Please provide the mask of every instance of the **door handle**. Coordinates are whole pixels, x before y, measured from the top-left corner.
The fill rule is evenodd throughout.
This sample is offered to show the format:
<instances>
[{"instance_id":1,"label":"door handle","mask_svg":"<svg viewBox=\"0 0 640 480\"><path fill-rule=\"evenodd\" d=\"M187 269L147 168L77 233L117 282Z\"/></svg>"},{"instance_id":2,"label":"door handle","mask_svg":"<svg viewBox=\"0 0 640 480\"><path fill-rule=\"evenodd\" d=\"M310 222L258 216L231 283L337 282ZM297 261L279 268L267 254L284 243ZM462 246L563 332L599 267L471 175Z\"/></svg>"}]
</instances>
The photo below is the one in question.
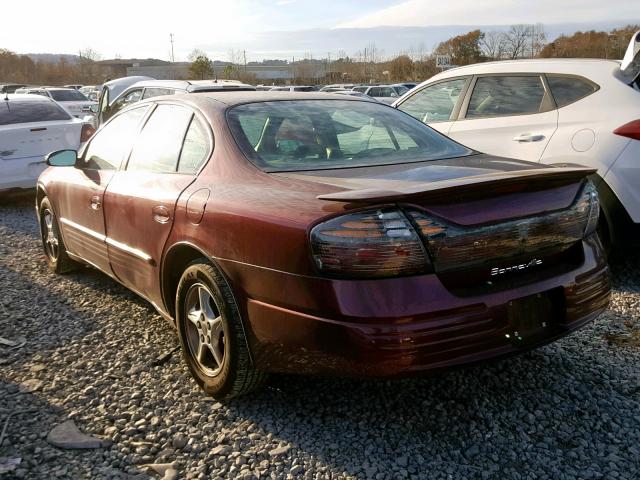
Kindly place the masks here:
<instances>
[{"instance_id":1,"label":"door handle","mask_svg":"<svg viewBox=\"0 0 640 480\"><path fill-rule=\"evenodd\" d=\"M92 196L90 200L90 208L94 210L96 210L100 209L101 205L101 200L99 196Z\"/></svg>"},{"instance_id":2,"label":"door handle","mask_svg":"<svg viewBox=\"0 0 640 480\"><path fill-rule=\"evenodd\" d=\"M152 208L153 217L156 222L163 224L167 223L170 219L170 215L169 210L164 205L159 205Z\"/></svg>"},{"instance_id":3,"label":"door handle","mask_svg":"<svg viewBox=\"0 0 640 480\"><path fill-rule=\"evenodd\" d=\"M519 135L513 138L513 141L520 142L537 142L542 140L546 137L545 136L540 134L534 134L527 133Z\"/></svg>"}]
</instances>

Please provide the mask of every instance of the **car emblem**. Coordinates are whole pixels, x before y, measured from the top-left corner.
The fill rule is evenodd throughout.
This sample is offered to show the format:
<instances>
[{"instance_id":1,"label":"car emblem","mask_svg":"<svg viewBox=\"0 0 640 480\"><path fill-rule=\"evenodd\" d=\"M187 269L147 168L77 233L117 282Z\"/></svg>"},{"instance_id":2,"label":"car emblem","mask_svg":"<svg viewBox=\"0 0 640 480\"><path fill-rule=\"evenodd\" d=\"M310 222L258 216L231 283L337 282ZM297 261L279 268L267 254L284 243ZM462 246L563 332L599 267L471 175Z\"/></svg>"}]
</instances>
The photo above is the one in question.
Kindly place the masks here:
<instances>
[{"instance_id":1,"label":"car emblem","mask_svg":"<svg viewBox=\"0 0 640 480\"><path fill-rule=\"evenodd\" d=\"M491 268L490 276L495 276L517 271L525 270L532 267L540 265L544 262L541 260L535 258L528 262L529 263L524 263L502 268L498 267Z\"/></svg>"}]
</instances>

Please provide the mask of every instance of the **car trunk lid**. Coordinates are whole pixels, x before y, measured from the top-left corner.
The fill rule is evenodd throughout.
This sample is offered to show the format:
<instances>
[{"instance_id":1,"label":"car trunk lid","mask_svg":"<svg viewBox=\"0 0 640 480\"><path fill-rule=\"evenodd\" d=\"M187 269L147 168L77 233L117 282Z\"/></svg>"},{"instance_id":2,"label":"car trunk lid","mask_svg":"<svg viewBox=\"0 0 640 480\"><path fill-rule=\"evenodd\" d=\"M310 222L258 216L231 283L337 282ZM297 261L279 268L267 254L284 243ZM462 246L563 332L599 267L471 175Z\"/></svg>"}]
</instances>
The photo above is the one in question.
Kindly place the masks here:
<instances>
[{"instance_id":1,"label":"car trunk lid","mask_svg":"<svg viewBox=\"0 0 640 480\"><path fill-rule=\"evenodd\" d=\"M7 161L33 157L43 157L50 152L66 148L77 149L80 141L81 122L72 122L66 120L37 123L16 124L0 127L0 160Z\"/></svg>"}]
</instances>

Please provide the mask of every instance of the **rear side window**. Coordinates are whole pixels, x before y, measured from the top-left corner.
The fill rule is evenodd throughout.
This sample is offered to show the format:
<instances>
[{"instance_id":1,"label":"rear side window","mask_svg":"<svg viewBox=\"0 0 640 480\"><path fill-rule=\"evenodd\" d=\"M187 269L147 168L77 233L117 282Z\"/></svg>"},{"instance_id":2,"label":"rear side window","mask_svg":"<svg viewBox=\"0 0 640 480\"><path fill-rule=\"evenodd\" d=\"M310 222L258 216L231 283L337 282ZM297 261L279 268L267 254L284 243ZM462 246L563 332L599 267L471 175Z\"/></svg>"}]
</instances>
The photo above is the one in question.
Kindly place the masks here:
<instances>
[{"instance_id":1,"label":"rear side window","mask_svg":"<svg viewBox=\"0 0 640 480\"><path fill-rule=\"evenodd\" d=\"M478 118L517 115L538 113L544 96L544 89L540 76L497 76L493 77L478 77L468 107L466 118Z\"/></svg>"},{"instance_id":2,"label":"rear side window","mask_svg":"<svg viewBox=\"0 0 640 480\"><path fill-rule=\"evenodd\" d=\"M172 89L164 88L145 88L142 98L143 99L160 96L171 95L175 93L176 92Z\"/></svg>"},{"instance_id":3,"label":"rear side window","mask_svg":"<svg viewBox=\"0 0 640 480\"><path fill-rule=\"evenodd\" d=\"M50 121L54 121L67 120L71 119L70 115L55 103L50 101L16 101L14 100L4 101L0 99L0 125L4 125Z\"/></svg>"},{"instance_id":4,"label":"rear side window","mask_svg":"<svg viewBox=\"0 0 640 480\"><path fill-rule=\"evenodd\" d=\"M186 135L180 156L178 167L178 172L183 173L195 173L205 160L209 151L209 145L207 133L204 126L200 120L194 116L192 120Z\"/></svg>"},{"instance_id":5,"label":"rear side window","mask_svg":"<svg viewBox=\"0 0 640 480\"><path fill-rule=\"evenodd\" d=\"M583 78L575 77L551 75L547 75L547 80L553 96L558 107L562 107L581 99L596 91L597 87L592 83Z\"/></svg>"},{"instance_id":6,"label":"rear side window","mask_svg":"<svg viewBox=\"0 0 640 480\"><path fill-rule=\"evenodd\" d=\"M133 147L126 170L141 170L160 173L173 172L177 170L178 159L187 128L193 113L187 108L181 106L164 104L158 106L150 116Z\"/></svg>"}]
</instances>

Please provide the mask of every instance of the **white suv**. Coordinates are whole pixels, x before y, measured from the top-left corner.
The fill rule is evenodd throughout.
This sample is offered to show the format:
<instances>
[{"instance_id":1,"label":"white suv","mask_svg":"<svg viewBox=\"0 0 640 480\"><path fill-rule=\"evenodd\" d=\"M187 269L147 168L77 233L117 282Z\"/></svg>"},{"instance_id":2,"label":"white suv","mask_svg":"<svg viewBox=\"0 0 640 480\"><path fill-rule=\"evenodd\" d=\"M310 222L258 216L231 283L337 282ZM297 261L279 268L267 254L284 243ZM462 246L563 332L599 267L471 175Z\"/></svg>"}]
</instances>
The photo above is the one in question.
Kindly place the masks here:
<instances>
[{"instance_id":1,"label":"white suv","mask_svg":"<svg viewBox=\"0 0 640 480\"><path fill-rule=\"evenodd\" d=\"M621 245L639 242L640 234L640 31L634 35L624 61L567 59L545 59L492 62L451 69L441 73L424 82L395 102L394 106L417 118L460 143L485 153L548 164L574 163L592 167L598 171L594 177L602 200L601 232L605 243Z\"/></svg>"}]
</instances>

